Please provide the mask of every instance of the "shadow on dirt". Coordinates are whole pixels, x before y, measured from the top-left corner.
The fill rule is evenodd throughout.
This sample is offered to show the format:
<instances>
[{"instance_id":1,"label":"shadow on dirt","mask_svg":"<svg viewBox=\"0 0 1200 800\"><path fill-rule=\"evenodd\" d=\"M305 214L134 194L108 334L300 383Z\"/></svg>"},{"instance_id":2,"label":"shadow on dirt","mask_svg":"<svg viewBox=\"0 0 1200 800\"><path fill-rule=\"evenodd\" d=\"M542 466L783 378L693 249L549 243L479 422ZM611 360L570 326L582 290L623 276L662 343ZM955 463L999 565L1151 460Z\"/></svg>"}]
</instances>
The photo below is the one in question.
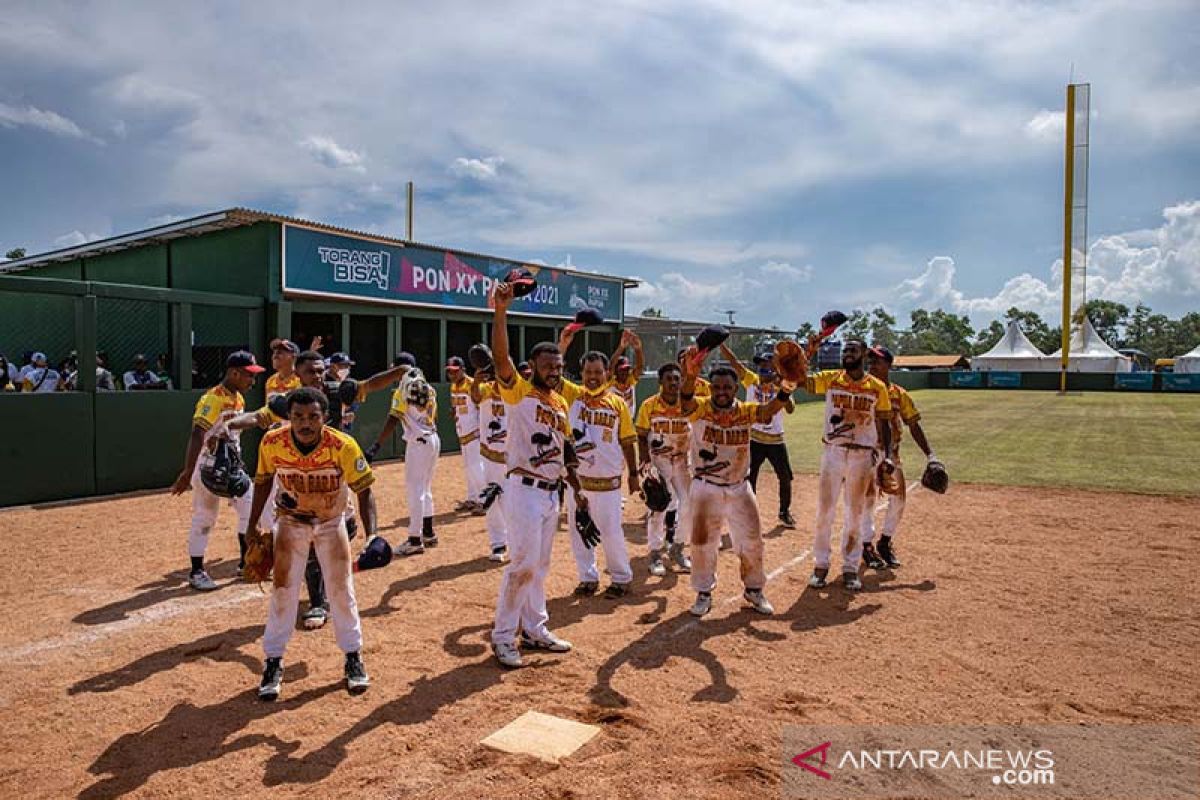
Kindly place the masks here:
<instances>
[{"instance_id":1,"label":"shadow on dirt","mask_svg":"<svg viewBox=\"0 0 1200 800\"><path fill-rule=\"evenodd\" d=\"M136 587L136 594L108 604L82 612L71 620L76 623L86 625L98 625L120 621L128 618L130 614L170 600L196 593L187 584L189 570L181 569L164 575L161 579ZM211 577L219 581L232 580L236 575L236 562L232 560L218 560L210 563L207 569Z\"/></svg>"}]
</instances>

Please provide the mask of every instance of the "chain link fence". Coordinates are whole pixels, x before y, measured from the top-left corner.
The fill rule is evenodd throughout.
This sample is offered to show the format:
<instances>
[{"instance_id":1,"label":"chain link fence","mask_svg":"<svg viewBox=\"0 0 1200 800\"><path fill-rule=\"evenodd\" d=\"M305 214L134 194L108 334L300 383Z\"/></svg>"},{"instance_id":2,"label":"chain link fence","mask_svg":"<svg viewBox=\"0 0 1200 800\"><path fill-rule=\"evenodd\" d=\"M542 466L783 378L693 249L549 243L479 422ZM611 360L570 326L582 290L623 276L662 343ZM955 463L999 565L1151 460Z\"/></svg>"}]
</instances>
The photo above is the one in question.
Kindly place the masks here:
<instances>
[{"instance_id":1,"label":"chain link fence","mask_svg":"<svg viewBox=\"0 0 1200 800\"><path fill-rule=\"evenodd\" d=\"M66 383L67 377L75 371L77 362L76 345L77 338L75 297L33 292L7 294L6 312L0 315L0 390L21 391L21 369L32 366L33 355L41 353L45 356L50 373L40 373L34 376L34 382L41 381L37 388Z\"/></svg>"}]
</instances>

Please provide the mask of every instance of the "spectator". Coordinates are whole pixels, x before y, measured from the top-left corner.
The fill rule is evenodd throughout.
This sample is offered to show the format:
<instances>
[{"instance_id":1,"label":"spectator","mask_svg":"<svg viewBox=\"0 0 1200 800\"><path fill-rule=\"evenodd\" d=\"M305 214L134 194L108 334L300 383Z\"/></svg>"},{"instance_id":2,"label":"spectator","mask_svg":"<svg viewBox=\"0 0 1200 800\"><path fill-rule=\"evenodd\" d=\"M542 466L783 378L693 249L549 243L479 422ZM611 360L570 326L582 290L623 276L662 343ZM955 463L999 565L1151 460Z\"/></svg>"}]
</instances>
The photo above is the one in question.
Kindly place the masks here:
<instances>
[{"instance_id":1,"label":"spectator","mask_svg":"<svg viewBox=\"0 0 1200 800\"><path fill-rule=\"evenodd\" d=\"M19 370L16 365L11 363L4 355L0 354L0 391L5 391L7 392L16 391L19 384Z\"/></svg>"},{"instance_id":2,"label":"spectator","mask_svg":"<svg viewBox=\"0 0 1200 800\"><path fill-rule=\"evenodd\" d=\"M113 375L108 368L108 357L106 353L102 352L97 352L96 357L96 391L116 391L117 387Z\"/></svg>"},{"instance_id":3,"label":"spectator","mask_svg":"<svg viewBox=\"0 0 1200 800\"><path fill-rule=\"evenodd\" d=\"M31 356L31 364L28 370L24 371L22 391L29 393L49 393L57 390L61 379L60 373L49 366L46 354L39 352L34 352Z\"/></svg>"},{"instance_id":4,"label":"spectator","mask_svg":"<svg viewBox=\"0 0 1200 800\"><path fill-rule=\"evenodd\" d=\"M157 358L156 363L156 373L161 381L165 383L166 390L174 390L173 382L170 376L169 356L165 353L160 353Z\"/></svg>"},{"instance_id":5,"label":"spectator","mask_svg":"<svg viewBox=\"0 0 1200 800\"><path fill-rule=\"evenodd\" d=\"M148 360L144 354L137 354L133 361L133 368L125 373L123 377L123 383L126 391L167 390L167 384L156 375L148 369Z\"/></svg>"},{"instance_id":6,"label":"spectator","mask_svg":"<svg viewBox=\"0 0 1200 800\"><path fill-rule=\"evenodd\" d=\"M75 391L77 387L78 367L77 351L72 350L68 356L59 363L57 370L61 377L57 391Z\"/></svg>"},{"instance_id":7,"label":"spectator","mask_svg":"<svg viewBox=\"0 0 1200 800\"><path fill-rule=\"evenodd\" d=\"M349 355L343 352L336 352L328 359L327 364L330 370L330 379L339 383L349 377L351 369L356 363L350 359Z\"/></svg>"}]
</instances>

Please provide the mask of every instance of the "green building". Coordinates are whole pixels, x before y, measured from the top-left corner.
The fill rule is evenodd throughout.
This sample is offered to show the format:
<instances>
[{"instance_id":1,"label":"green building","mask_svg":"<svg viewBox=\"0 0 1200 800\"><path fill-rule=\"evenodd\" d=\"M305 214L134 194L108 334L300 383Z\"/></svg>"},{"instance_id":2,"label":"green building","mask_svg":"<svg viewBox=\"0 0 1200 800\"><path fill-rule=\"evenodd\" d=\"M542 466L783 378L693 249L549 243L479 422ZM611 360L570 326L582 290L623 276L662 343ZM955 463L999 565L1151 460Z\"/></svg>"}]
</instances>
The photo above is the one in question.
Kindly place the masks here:
<instances>
[{"instance_id":1,"label":"green building","mask_svg":"<svg viewBox=\"0 0 1200 800\"><path fill-rule=\"evenodd\" d=\"M345 351L355 360L354 376L364 377L386 368L396 352L407 349L438 388L445 446L455 448L443 367L448 356L465 356L472 343L487 341L491 316L487 303L490 285L515 267L526 266L538 275L538 291L515 302L510 317L510 342L522 356L540 341L554 340L580 307L599 309L606 323L578 336L566 358L571 365L586 348L611 352L618 340L628 279L542 266L395 239L237 207L79 246L0 263L0 353L17 363L26 352L43 351L54 366L74 353L104 352L111 372L119 379L139 353L161 362L175 389L168 392L96 392L93 370L79 370L79 391L36 395L0 394L0 421L24 435L0 437L0 471L15 478L0 487L0 506L167 486L180 468L192 408L201 391L219 380L226 354L246 347L268 362L267 343L274 337L290 338L304 348L320 336L324 355ZM355 433L363 441L373 440L383 425L389 397L374 394L359 412ZM261 402L261 384L247 398L248 407ZM396 456L402 443L395 441L383 454Z\"/></svg>"}]
</instances>

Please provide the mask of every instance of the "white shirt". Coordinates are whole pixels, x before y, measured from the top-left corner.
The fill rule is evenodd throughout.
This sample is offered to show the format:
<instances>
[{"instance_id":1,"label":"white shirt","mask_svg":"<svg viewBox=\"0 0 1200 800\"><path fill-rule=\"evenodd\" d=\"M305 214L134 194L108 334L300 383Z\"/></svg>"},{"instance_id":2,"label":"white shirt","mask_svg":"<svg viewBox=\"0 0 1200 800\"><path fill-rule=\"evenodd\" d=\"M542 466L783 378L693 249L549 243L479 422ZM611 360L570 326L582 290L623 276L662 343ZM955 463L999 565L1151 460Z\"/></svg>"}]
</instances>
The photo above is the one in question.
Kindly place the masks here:
<instances>
[{"instance_id":1,"label":"white shirt","mask_svg":"<svg viewBox=\"0 0 1200 800\"><path fill-rule=\"evenodd\" d=\"M61 379L58 372L48 367L34 367L30 366L27 372L23 370L23 391L40 393L55 392Z\"/></svg>"}]
</instances>

